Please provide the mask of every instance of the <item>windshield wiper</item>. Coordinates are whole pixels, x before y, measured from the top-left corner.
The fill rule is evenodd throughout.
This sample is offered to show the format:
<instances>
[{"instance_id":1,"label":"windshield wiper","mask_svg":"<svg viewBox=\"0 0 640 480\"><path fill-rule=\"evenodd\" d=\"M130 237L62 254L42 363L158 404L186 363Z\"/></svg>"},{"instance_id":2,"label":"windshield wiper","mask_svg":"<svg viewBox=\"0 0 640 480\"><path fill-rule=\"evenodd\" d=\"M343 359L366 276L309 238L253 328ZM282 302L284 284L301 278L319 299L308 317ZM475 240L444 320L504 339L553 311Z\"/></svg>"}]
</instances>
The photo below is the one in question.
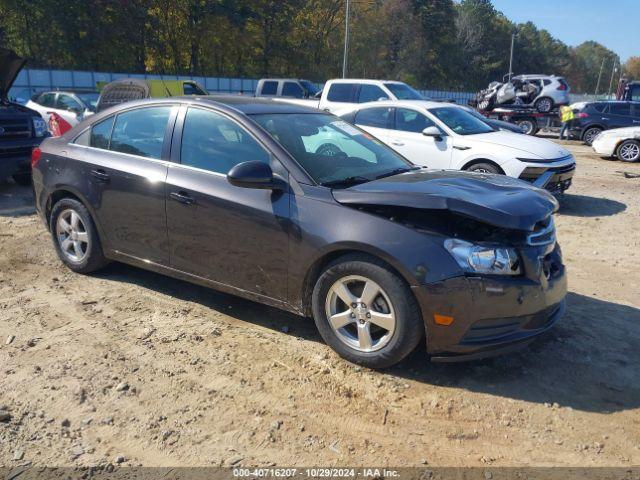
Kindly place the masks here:
<instances>
[{"instance_id":1,"label":"windshield wiper","mask_svg":"<svg viewBox=\"0 0 640 480\"><path fill-rule=\"evenodd\" d=\"M403 167L397 168L379 175L374 178L379 179L396 175L403 173L420 169L424 168L419 166L418 166L415 166L411 167Z\"/></svg>"},{"instance_id":2,"label":"windshield wiper","mask_svg":"<svg viewBox=\"0 0 640 480\"><path fill-rule=\"evenodd\" d=\"M346 187L354 185L371 181L371 179L361 176L350 176L343 179L339 179L325 182L320 185L325 186L331 188L338 186L344 186Z\"/></svg>"}]
</instances>

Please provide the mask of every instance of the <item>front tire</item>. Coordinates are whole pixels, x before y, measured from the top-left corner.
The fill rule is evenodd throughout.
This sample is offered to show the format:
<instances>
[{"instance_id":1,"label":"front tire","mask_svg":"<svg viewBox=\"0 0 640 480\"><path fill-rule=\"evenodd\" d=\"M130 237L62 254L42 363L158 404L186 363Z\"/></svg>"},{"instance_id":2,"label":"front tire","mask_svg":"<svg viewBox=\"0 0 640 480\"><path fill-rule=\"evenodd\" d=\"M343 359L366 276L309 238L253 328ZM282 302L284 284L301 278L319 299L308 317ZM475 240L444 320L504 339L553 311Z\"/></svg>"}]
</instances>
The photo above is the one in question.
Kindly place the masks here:
<instances>
[{"instance_id":1,"label":"front tire","mask_svg":"<svg viewBox=\"0 0 640 480\"><path fill-rule=\"evenodd\" d=\"M640 160L640 143L636 140L629 139L622 142L618 147L616 153L617 158L623 161L628 162L636 162Z\"/></svg>"},{"instance_id":2,"label":"front tire","mask_svg":"<svg viewBox=\"0 0 640 480\"><path fill-rule=\"evenodd\" d=\"M97 230L89 212L81 202L71 198L64 198L56 203L53 208L50 219L50 229L56 251L61 261L70 269L79 273L90 273L103 267L109 262L104 256Z\"/></svg>"},{"instance_id":3,"label":"front tire","mask_svg":"<svg viewBox=\"0 0 640 480\"><path fill-rule=\"evenodd\" d=\"M407 284L383 262L363 255L350 255L341 258L329 265L318 278L312 294L313 315L317 327L325 342L342 357L351 362L370 368L377 369L389 367L401 361L414 350L424 335L424 325L418 305Z\"/></svg>"},{"instance_id":4,"label":"front tire","mask_svg":"<svg viewBox=\"0 0 640 480\"><path fill-rule=\"evenodd\" d=\"M476 163L465 169L468 171L478 173L503 174L498 167L490 163Z\"/></svg>"}]
</instances>

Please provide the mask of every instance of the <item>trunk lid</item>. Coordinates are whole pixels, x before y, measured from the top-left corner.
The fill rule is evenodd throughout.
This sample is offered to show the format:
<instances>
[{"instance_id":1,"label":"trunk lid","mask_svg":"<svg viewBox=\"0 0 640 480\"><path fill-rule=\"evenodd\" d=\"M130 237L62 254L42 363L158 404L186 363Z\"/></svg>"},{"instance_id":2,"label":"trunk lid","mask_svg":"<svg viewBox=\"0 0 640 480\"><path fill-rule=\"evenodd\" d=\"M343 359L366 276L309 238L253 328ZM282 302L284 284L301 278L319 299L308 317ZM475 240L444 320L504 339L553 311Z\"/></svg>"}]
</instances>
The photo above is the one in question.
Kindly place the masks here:
<instances>
[{"instance_id":1,"label":"trunk lid","mask_svg":"<svg viewBox=\"0 0 640 480\"><path fill-rule=\"evenodd\" d=\"M509 229L532 231L536 225L557 210L558 202L550 193L521 181L506 176L442 170L422 170L393 176L361 184L345 189L334 189L332 193L337 202L347 205L379 205L405 207L433 210L448 210L494 226Z\"/></svg>"}]
</instances>

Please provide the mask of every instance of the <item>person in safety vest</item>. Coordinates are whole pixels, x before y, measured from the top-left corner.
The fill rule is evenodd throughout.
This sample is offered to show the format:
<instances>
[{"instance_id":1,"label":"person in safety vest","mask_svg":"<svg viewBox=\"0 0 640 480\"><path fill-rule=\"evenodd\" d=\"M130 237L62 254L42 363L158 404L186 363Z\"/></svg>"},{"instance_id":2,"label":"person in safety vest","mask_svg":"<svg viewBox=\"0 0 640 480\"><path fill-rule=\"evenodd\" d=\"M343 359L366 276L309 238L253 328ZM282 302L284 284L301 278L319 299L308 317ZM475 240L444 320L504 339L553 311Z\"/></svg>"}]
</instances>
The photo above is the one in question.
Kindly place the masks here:
<instances>
[{"instance_id":1,"label":"person in safety vest","mask_svg":"<svg viewBox=\"0 0 640 480\"><path fill-rule=\"evenodd\" d=\"M568 131L571 125L573 119L575 118L573 110L567 105L560 106L559 112L562 125L559 136L559 139L562 140L565 133L566 133L566 138L569 139Z\"/></svg>"}]
</instances>

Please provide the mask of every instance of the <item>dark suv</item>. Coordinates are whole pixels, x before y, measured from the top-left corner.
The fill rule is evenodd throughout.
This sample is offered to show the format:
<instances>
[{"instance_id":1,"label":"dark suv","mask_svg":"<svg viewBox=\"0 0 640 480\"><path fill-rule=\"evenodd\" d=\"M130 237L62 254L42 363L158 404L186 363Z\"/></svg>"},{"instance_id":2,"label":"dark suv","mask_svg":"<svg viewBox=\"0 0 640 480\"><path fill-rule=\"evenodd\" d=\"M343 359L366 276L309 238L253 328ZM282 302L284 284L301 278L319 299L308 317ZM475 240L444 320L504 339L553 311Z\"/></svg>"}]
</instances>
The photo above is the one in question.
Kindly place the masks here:
<instances>
[{"instance_id":1,"label":"dark suv","mask_svg":"<svg viewBox=\"0 0 640 480\"><path fill-rule=\"evenodd\" d=\"M88 273L117 260L305 315L312 315L324 340L344 358L371 367L387 367L406 357L426 335L427 350L440 361L476 358L518 348L552 326L563 315L567 282L551 216L559 205L551 194L513 178L496 175L425 169L414 165L364 131L326 112L276 101L237 97L175 98L125 103L90 117L62 136L48 139L34 153L33 178L37 209L50 232L59 258L74 272Z\"/></svg>"},{"instance_id":2,"label":"dark suv","mask_svg":"<svg viewBox=\"0 0 640 480\"><path fill-rule=\"evenodd\" d=\"M44 137L48 135L47 126L39 113L23 106L9 101L8 93L19 72L26 62L9 50L0 48L0 182L11 175L17 183L25 185L30 184L31 179L29 162L33 148L39 145Z\"/></svg>"},{"instance_id":3,"label":"dark suv","mask_svg":"<svg viewBox=\"0 0 640 480\"><path fill-rule=\"evenodd\" d=\"M579 139L590 145L598 134L605 130L633 126L640 126L640 102L620 101L610 101L606 102L600 102L588 103L583 107L575 111L575 115L570 132L572 138Z\"/></svg>"}]
</instances>

